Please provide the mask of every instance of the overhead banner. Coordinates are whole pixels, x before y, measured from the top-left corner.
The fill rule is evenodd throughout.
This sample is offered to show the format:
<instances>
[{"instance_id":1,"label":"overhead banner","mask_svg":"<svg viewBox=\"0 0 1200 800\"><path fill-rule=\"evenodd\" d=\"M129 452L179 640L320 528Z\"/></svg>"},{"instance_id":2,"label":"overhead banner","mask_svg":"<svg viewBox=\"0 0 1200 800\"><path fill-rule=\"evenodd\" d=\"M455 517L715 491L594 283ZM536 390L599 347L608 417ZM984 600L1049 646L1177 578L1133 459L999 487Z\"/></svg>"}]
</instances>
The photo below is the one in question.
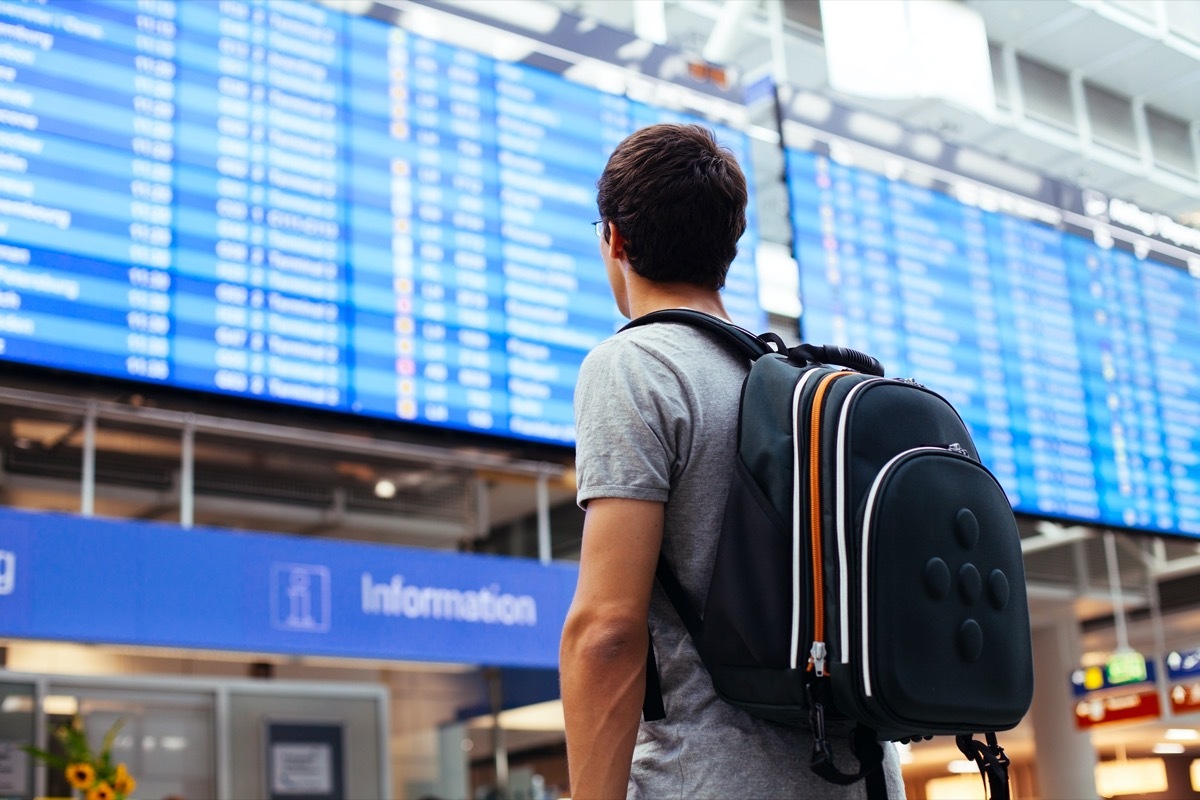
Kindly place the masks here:
<instances>
[{"instance_id":1,"label":"overhead banner","mask_svg":"<svg viewBox=\"0 0 1200 800\"><path fill-rule=\"evenodd\" d=\"M186 530L174 525L0 509L0 636L83 642L549 668L556 668L560 632L579 572L573 563L544 565L530 560L281 535L198 528Z\"/></svg>"}]
</instances>

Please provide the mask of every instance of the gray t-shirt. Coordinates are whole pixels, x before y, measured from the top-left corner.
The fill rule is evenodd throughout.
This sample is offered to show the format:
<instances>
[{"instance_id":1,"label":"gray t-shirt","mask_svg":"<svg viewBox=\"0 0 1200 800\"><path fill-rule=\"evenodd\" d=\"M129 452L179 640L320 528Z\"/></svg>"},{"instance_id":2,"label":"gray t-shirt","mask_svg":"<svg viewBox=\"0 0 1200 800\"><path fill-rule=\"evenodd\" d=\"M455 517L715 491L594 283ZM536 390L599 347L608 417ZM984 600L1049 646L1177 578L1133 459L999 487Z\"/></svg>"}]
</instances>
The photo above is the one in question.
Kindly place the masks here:
<instances>
[{"instance_id":1,"label":"gray t-shirt","mask_svg":"<svg viewBox=\"0 0 1200 800\"><path fill-rule=\"evenodd\" d=\"M665 502L663 551L698 611L707 594L736 446L736 423L741 386L749 365L702 331L674 323L660 323L619 333L597 346L583 362L576 390L578 503L609 497ZM809 768L813 742L807 730L788 728L755 718L719 699L681 621L656 582L648 615L662 684L666 719L640 725L628 791L628 798L839 798L865 798L864 783L841 788L814 775ZM885 745L885 768L890 798L904 797L895 748ZM845 771L856 767L844 739L833 742L838 765Z\"/></svg>"}]
</instances>

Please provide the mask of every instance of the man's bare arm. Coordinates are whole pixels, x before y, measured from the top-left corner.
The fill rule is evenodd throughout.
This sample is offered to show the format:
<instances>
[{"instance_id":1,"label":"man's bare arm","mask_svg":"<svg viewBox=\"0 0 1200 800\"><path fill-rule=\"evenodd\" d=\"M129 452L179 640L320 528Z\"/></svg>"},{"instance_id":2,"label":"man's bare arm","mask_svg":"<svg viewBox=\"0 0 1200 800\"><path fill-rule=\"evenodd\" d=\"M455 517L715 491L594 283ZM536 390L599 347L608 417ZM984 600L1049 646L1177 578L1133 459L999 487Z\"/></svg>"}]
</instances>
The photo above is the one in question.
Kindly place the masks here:
<instances>
[{"instance_id":1,"label":"man's bare arm","mask_svg":"<svg viewBox=\"0 0 1200 800\"><path fill-rule=\"evenodd\" d=\"M647 622L650 596L662 535L664 507L660 502L607 498L590 501L585 518L578 587L564 626L560 655L560 664L572 798L588 800L625 797L645 688L645 672L648 641Z\"/></svg>"}]
</instances>

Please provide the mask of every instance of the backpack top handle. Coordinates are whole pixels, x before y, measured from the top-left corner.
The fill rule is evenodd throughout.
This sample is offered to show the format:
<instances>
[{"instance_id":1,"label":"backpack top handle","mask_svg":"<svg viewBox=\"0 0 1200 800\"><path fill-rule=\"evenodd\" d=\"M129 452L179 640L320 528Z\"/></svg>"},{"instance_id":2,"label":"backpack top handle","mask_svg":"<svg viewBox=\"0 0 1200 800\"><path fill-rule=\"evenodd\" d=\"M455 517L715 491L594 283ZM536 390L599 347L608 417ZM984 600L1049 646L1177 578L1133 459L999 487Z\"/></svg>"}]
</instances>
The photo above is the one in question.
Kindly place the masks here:
<instances>
[{"instance_id":1,"label":"backpack top handle","mask_svg":"<svg viewBox=\"0 0 1200 800\"><path fill-rule=\"evenodd\" d=\"M802 344L791 350L798 350L810 361L847 367L858 372L878 377L884 377L884 368L877 359L859 351L839 345L824 345Z\"/></svg>"}]
</instances>

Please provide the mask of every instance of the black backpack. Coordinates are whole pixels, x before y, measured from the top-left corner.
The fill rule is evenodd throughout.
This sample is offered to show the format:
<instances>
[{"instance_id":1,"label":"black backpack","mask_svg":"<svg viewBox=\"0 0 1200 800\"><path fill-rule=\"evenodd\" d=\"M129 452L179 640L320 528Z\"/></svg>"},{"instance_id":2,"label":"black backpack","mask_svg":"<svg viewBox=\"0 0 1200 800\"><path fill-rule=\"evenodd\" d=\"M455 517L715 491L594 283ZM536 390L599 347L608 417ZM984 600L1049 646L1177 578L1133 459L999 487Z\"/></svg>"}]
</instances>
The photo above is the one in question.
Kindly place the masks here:
<instances>
[{"instance_id":1,"label":"black backpack","mask_svg":"<svg viewBox=\"0 0 1200 800\"><path fill-rule=\"evenodd\" d=\"M982 465L965 423L942 397L911 380L886 379L877 360L843 347L803 345L789 350L776 334L756 335L706 314L675 308L643 315L625 328L665 321L700 327L754 362L742 388L737 451L712 577L702 616L691 604L661 553L655 576L682 619L721 698L755 716L793 727L811 727L814 735L813 771L841 785L866 777L869 797L886 797L878 740L906 741L950 734L990 783L993 799L1008 798L1007 759L994 734L1014 727L1028 711L1033 689L1031 641L1021 546L1011 506L997 479ZM828 736L848 732L860 770L845 774L834 765ZM664 711L652 645L648 661L645 719L662 719Z\"/></svg>"}]
</instances>

